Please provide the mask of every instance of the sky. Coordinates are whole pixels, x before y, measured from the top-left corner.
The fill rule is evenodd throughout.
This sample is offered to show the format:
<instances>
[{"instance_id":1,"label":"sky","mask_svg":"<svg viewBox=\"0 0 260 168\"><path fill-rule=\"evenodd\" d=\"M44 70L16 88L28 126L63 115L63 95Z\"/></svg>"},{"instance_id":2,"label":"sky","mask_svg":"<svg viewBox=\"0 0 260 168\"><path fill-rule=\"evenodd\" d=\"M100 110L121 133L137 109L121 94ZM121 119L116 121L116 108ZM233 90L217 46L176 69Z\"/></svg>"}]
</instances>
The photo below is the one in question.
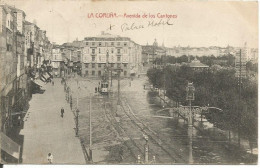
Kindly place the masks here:
<instances>
[{"instance_id":1,"label":"sky","mask_svg":"<svg viewBox=\"0 0 260 168\"><path fill-rule=\"evenodd\" d=\"M26 13L26 20L32 22L36 20L38 26L42 29L47 31L47 35L51 42L55 42L61 44L75 40L82 40L86 37L100 35L102 31L115 35L129 37L137 43L143 45L147 44L152 44L155 38L160 46L163 42L166 47L181 46L199 47L218 46L224 47L228 45L240 47L246 42L249 47L258 48L258 6L257 2L241 2L219 1L215 2L201 1L163 1L159 2L149 1L144 2L134 1L123 1L103 2L97 1L93 2L81 0L12 0L3 0L6 4L13 5ZM142 18L127 18L122 17L108 18L88 18L92 12L95 15L101 13L112 13L119 15L130 14L139 14ZM148 26L149 22L167 22L165 18L162 19L157 17L158 13L178 16L167 21L172 25ZM127 30L124 27L130 28L132 24L138 27L144 27L139 29ZM155 18L143 18L143 14L155 15Z\"/></svg>"}]
</instances>

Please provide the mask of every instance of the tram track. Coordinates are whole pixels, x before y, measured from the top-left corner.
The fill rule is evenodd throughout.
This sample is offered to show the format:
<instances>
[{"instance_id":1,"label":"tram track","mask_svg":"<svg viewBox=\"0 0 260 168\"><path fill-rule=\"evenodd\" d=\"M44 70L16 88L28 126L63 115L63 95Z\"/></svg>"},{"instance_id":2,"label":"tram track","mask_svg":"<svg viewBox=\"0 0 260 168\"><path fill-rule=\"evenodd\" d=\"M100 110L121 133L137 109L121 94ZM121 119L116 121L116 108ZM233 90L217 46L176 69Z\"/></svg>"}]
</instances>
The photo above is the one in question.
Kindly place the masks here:
<instances>
[{"instance_id":1,"label":"tram track","mask_svg":"<svg viewBox=\"0 0 260 168\"><path fill-rule=\"evenodd\" d=\"M112 126L119 136L122 142L126 145L130 152L132 156L136 161L138 158L136 154L137 153L139 153L144 154L141 148L136 143L133 138L132 138L127 134L125 129L117 123L115 116L114 117L111 113L111 110L109 113L106 108L102 111L104 111L104 114L109 121ZM127 137L127 139L124 139L124 137Z\"/></svg>"},{"instance_id":2,"label":"tram track","mask_svg":"<svg viewBox=\"0 0 260 168\"><path fill-rule=\"evenodd\" d=\"M143 133L149 137L154 145L154 146L158 146L161 150L171 158L174 163L184 163L187 161L184 159L184 156L180 155L178 151L177 150L172 148L169 144L167 144L159 137L157 133L152 130L139 119L135 116L135 115L131 110L129 106L126 102L126 100L122 101L121 100L122 107L125 114L130 118L131 122L137 126ZM168 150L169 148L170 150L170 151ZM173 155L172 153L173 151Z\"/></svg>"}]
</instances>

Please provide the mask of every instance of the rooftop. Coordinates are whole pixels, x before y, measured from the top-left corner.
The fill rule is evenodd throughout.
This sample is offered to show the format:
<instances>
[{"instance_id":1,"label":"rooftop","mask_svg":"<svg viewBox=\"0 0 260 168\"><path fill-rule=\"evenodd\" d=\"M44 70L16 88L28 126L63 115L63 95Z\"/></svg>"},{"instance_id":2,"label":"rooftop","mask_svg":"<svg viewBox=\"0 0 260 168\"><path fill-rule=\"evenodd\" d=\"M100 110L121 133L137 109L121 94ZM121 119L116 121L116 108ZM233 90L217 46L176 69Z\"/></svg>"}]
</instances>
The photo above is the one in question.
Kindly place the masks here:
<instances>
[{"instance_id":1,"label":"rooftop","mask_svg":"<svg viewBox=\"0 0 260 168\"><path fill-rule=\"evenodd\" d=\"M208 68L209 66L202 63L198 60L197 59L196 57L195 59L190 62L189 65L191 68Z\"/></svg>"},{"instance_id":2,"label":"rooftop","mask_svg":"<svg viewBox=\"0 0 260 168\"><path fill-rule=\"evenodd\" d=\"M144 45L146 46L142 46L142 52L145 53L153 54L155 52L160 51L164 51L166 50L162 47L151 45Z\"/></svg>"},{"instance_id":3,"label":"rooftop","mask_svg":"<svg viewBox=\"0 0 260 168\"><path fill-rule=\"evenodd\" d=\"M26 16L25 12L22 10L18 9L13 6L8 5L4 5L9 8L13 11L20 12L22 12L24 16Z\"/></svg>"}]
</instances>

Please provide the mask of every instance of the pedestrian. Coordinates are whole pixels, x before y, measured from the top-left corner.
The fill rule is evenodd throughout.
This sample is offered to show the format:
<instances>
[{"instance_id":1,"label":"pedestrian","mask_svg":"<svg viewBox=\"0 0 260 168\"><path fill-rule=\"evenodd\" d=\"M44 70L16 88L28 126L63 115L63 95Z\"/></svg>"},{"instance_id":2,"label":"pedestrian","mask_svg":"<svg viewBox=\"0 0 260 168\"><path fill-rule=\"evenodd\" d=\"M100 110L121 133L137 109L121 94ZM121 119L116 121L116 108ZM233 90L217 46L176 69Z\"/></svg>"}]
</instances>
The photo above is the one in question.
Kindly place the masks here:
<instances>
[{"instance_id":1,"label":"pedestrian","mask_svg":"<svg viewBox=\"0 0 260 168\"><path fill-rule=\"evenodd\" d=\"M18 126L22 125L21 124L21 118L19 114L18 119Z\"/></svg>"},{"instance_id":2,"label":"pedestrian","mask_svg":"<svg viewBox=\"0 0 260 168\"><path fill-rule=\"evenodd\" d=\"M61 116L63 119L64 113L64 108L62 106L61 111Z\"/></svg>"},{"instance_id":3,"label":"pedestrian","mask_svg":"<svg viewBox=\"0 0 260 168\"><path fill-rule=\"evenodd\" d=\"M73 107L72 101L72 97L70 101L70 107L72 111L72 105Z\"/></svg>"},{"instance_id":4,"label":"pedestrian","mask_svg":"<svg viewBox=\"0 0 260 168\"><path fill-rule=\"evenodd\" d=\"M48 153L47 158L49 164L52 164L53 160L53 155L50 153Z\"/></svg>"},{"instance_id":5,"label":"pedestrian","mask_svg":"<svg viewBox=\"0 0 260 168\"><path fill-rule=\"evenodd\" d=\"M122 145L119 150L119 162L122 162L123 158L123 150Z\"/></svg>"},{"instance_id":6,"label":"pedestrian","mask_svg":"<svg viewBox=\"0 0 260 168\"><path fill-rule=\"evenodd\" d=\"M54 80L52 80L52 86L54 86Z\"/></svg>"}]
</instances>

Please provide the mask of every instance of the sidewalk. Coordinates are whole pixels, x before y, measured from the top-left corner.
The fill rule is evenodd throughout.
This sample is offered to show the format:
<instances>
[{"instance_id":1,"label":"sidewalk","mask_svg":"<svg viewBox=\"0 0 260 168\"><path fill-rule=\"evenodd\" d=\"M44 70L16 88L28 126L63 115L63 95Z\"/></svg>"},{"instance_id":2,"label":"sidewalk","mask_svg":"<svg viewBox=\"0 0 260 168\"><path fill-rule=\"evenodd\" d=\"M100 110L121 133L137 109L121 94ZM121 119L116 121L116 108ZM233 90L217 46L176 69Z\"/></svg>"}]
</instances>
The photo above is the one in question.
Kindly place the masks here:
<instances>
[{"instance_id":1,"label":"sidewalk","mask_svg":"<svg viewBox=\"0 0 260 168\"><path fill-rule=\"evenodd\" d=\"M75 130L74 132L75 125L73 113L71 111L68 104L65 99L64 87L60 84L60 79L54 79L55 85L53 86L49 83L44 86L46 89L43 94L35 94L30 102L30 107L24 119L24 129L19 133L24 135L24 140L23 159L22 164L47 164L47 155L49 152L53 154L53 164L86 164L80 143L79 139L75 135ZM64 107L65 113L63 118L60 117L60 111L61 107Z\"/></svg>"}]
</instances>

